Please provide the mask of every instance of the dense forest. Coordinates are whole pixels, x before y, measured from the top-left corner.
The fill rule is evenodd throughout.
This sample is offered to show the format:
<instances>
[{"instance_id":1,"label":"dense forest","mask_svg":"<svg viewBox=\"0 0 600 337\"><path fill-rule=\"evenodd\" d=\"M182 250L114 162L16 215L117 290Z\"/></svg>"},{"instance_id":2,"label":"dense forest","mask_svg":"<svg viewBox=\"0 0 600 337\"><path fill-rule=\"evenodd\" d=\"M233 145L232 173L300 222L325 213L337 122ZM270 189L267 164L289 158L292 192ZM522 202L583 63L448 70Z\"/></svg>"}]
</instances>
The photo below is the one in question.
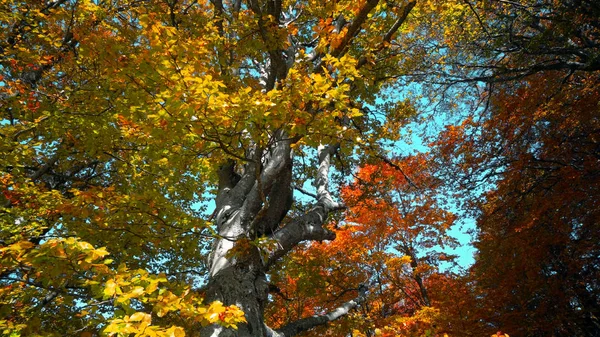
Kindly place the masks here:
<instances>
[{"instance_id":1,"label":"dense forest","mask_svg":"<svg viewBox=\"0 0 600 337\"><path fill-rule=\"evenodd\" d=\"M594 337L600 336L600 3L594 0L43 0L1 0L0 9L0 334L10 336L261 336ZM460 264L469 247L475 251L473 264ZM462 230L472 239L462 244L456 234Z\"/></svg>"}]
</instances>

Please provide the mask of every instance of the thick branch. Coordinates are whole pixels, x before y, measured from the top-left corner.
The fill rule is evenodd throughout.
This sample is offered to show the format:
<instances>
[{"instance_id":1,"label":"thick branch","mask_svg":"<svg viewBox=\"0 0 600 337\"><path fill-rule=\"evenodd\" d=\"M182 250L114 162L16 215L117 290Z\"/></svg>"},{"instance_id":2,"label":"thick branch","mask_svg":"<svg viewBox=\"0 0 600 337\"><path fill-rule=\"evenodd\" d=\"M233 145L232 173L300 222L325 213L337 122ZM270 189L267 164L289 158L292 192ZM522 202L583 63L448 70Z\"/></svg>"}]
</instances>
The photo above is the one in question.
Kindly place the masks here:
<instances>
[{"instance_id":1,"label":"thick branch","mask_svg":"<svg viewBox=\"0 0 600 337\"><path fill-rule=\"evenodd\" d=\"M423 303L424 305L429 306L431 305L430 302L427 290L423 282L423 280L421 276L421 273L417 272L418 266L418 260L415 254L413 249L405 249L410 253L408 254L411 258L411 262L410 264L413 271L415 281L417 282L422 297Z\"/></svg>"},{"instance_id":2,"label":"thick branch","mask_svg":"<svg viewBox=\"0 0 600 337\"><path fill-rule=\"evenodd\" d=\"M213 4L215 12L215 24L221 37L224 37L224 27L223 23L224 19L224 8L222 0L211 0L212 5Z\"/></svg>"},{"instance_id":3,"label":"thick branch","mask_svg":"<svg viewBox=\"0 0 600 337\"><path fill-rule=\"evenodd\" d=\"M319 164L319 168L317 172L316 182L318 202L315 206L302 216L294 219L284 227L279 230L272 235L277 244L275 248L269 252L269 258L267 262L267 268L271 265L278 259L283 256L299 243L306 240L320 241L325 240L333 240L335 237L335 233L323 227L330 212L339 210L344 208L344 205L333 201L328 188L328 177L330 166L331 157L340 145L320 146L318 150Z\"/></svg>"},{"instance_id":4,"label":"thick branch","mask_svg":"<svg viewBox=\"0 0 600 337\"><path fill-rule=\"evenodd\" d=\"M247 164L246 170L238 182L233 184L238 179L233 169L233 163L229 163L223 166L220 171L220 184L215 213L218 234L223 237L216 242L211 258L211 275L215 275L231 263L225 254L234 246L235 240L243 236L262 234L273 231L273 219L277 219L277 223L287 212L291 204L286 196L291 197L291 191L279 191L271 193L274 185L280 183L284 184L283 188L290 189L291 181L291 145L298 138L290 138L282 131L277 131L272 135L271 145L264 151L257 146L253 146L253 152L249 155L256 162ZM274 207L270 208L267 196L275 198Z\"/></svg>"},{"instance_id":5,"label":"thick branch","mask_svg":"<svg viewBox=\"0 0 600 337\"><path fill-rule=\"evenodd\" d=\"M270 15L272 20L275 20L275 23L270 23L265 21L263 16L264 14L257 0L252 0L249 2L250 7L257 17L260 35L265 45L270 46L273 42L274 35L279 28L281 15L281 0L272 0L267 3L267 15ZM268 66L269 68L266 77L264 86L267 91L269 91L273 89L277 80L283 80L287 74L287 65L283 55L284 51L280 48L268 49L269 61Z\"/></svg>"},{"instance_id":6,"label":"thick branch","mask_svg":"<svg viewBox=\"0 0 600 337\"><path fill-rule=\"evenodd\" d=\"M292 173L292 163L290 162L274 183L274 185L268 195L268 207L265 212L255 219L256 225L254 227L258 236L265 234L272 234L277 228L284 218L291 207L293 202Z\"/></svg>"},{"instance_id":7,"label":"thick branch","mask_svg":"<svg viewBox=\"0 0 600 337\"><path fill-rule=\"evenodd\" d=\"M280 177L286 174L287 170L291 169L291 144L293 139L288 138L284 131L277 131L273 137L274 143L267 152L262 160L264 167L247 196L241 209L241 219L243 224L247 224L250 220L255 218L261 210L265 213L269 206L264 203L267 201L264 196L269 194L271 190Z\"/></svg>"},{"instance_id":8,"label":"thick branch","mask_svg":"<svg viewBox=\"0 0 600 337\"><path fill-rule=\"evenodd\" d=\"M219 191L216 200L217 206L215 210L215 214L217 219L217 224L223 223L219 219L227 212L233 209L239 209L243 203L246 197L254 185L256 180L256 173L259 169L262 151L254 144L252 144L246 155L247 161L244 167L244 172L240 175L235 172L235 162L231 161L224 164L219 170Z\"/></svg>"},{"instance_id":9,"label":"thick branch","mask_svg":"<svg viewBox=\"0 0 600 337\"><path fill-rule=\"evenodd\" d=\"M335 233L323 227L329 212L325 210L324 206L319 203L316 206L300 217L293 220L284 227L277 231L272 235L272 239L276 241L277 244L275 248L269 252L269 258L267 262L267 269L276 261L287 253L298 244L303 241L310 240L316 241L331 240L335 239Z\"/></svg>"},{"instance_id":10,"label":"thick branch","mask_svg":"<svg viewBox=\"0 0 600 337\"><path fill-rule=\"evenodd\" d=\"M328 212L332 210L344 208L344 206L333 201L329 191L329 178L328 178L332 155L339 149L339 144L335 144L333 145L325 146L321 145L318 149L319 165L316 182L318 201L321 204L325 207L325 211Z\"/></svg>"},{"instance_id":11,"label":"thick branch","mask_svg":"<svg viewBox=\"0 0 600 337\"><path fill-rule=\"evenodd\" d=\"M351 40L357 35L363 24L366 20L368 18L368 14L376 7L380 0L368 0L364 6L356 16L350 25L342 41L331 53L332 56L337 57L343 56L347 49L349 45Z\"/></svg>"},{"instance_id":12,"label":"thick branch","mask_svg":"<svg viewBox=\"0 0 600 337\"><path fill-rule=\"evenodd\" d=\"M235 171L235 160L229 160L219 168L218 174L219 180L218 187L220 191L227 188L232 188L236 185L240 178Z\"/></svg>"},{"instance_id":13,"label":"thick branch","mask_svg":"<svg viewBox=\"0 0 600 337\"><path fill-rule=\"evenodd\" d=\"M368 14L376 7L380 0L368 0L365 4L360 10L352 22L350 23L342 41L336 48L330 51L331 56L339 58L344 55L347 51L351 41L359 32L362 26L368 17ZM312 61L320 59L323 55L315 52L310 58L311 62ZM320 61L315 68L315 72L320 72L323 66L323 61ZM339 22L345 21L343 20L337 22L339 26L335 30L341 30L341 26Z\"/></svg>"}]
</instances>

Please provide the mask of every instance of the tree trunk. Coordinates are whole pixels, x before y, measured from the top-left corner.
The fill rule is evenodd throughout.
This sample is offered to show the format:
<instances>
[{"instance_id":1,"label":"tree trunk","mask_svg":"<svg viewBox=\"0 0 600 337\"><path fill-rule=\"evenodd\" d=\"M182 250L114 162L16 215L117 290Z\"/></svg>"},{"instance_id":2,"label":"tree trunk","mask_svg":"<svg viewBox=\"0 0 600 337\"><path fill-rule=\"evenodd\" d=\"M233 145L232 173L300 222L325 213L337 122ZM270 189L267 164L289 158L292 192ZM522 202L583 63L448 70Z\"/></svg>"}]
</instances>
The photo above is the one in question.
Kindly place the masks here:
<instances>
[{"instance_id":1,"label":"tree trunk","mask_svg":"<svg viewBox=\"0 0 600 337\"><path fill-rule=\"evenodd\" d=\"M237 336L241 337L252 336L266 336L263 313L267 297L268 284L262 267L257 260L258 256L256 253L244 258L244 263L238 263L226 267L210 279L206 292L206 299L207 303L214 301L220 301L228 305L235 304L244 311L247 324L240 324L237 330L231 329L226 329L215 325L207 327L202 330L201 336Z\"/></svg>"},{"instance_id":2,"label":"tree trunk","mask_svg":"<svg viewBox=\"0 0 600 337\"><path fill-rule=\"evenodd\" d=\"M291 144L294 140L280 132L274 134L272 145L265 151L253 149L249 157L253 160L237 171L244 171L241 175L236 173L235 163L230 162L223 165L219 173L219 192L217 196L216 220L218 235L210 256L210 273L206 293L206 302L219 301L226 305L235 305L244 311L247 323L239 325L237 330L224 328L214 325L201 329L201 336L263 336L276 337L291 336L341 317L361 302L364 294L359 295L360 299L349 301L330 313L298 320L276 331L265 325L263 316L268 293L267 273L270 266L299 243L306 240L333 240L336 234L323 227L330 212L340 210L343 206L333 201L328 189L328 177L331 157L339 145L320 146L318 150L319 165L315 179L317 201L315 206L300 216L282 222L291 206L292 196L292 169ZM272 244L264 247L257 246L255 238L268 238Z\"/></svg>"}]
</instances>

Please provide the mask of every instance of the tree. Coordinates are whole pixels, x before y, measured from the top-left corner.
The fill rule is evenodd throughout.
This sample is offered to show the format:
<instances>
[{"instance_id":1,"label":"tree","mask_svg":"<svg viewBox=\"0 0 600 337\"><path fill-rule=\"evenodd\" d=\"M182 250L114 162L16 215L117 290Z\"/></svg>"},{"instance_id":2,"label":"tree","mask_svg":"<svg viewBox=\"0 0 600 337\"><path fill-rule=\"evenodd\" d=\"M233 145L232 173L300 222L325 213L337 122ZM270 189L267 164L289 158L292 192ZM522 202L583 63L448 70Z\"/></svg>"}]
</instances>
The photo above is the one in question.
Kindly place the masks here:
<instances>
[{"instance_id":1,"label":"tree","mask_svg":"<svg viewBox=\"0 0 600 337\"><path fill-rule=\"evenodd\" d=\"M441 208L435 198L435 191L440 182L432 176L433 166L427 165L427 155L419 154L400 159L363 165L359 170L353 183L342 189L343 202L349 207L349 214L336 225L336 241L310 244L304 249L296 250L284 260L270 279L276 290L273 294L274 300L269 309L273 325L303 328L292 322L318 319L313 315L330 310L349 300L363 287L371 290L366 296L365 302L355 314L325 330L315 330L310 335L319 336L324 335L341 336L351 334L355 336L417 336L434 333L440 312L438 305L442 293L430 293L430 287L436 278L445 278L438 268L439 261L452 261L453 257L439 251L444 247L456 246L455 240L446 233L453 224L456 216Z\"/></svg>"},{"instance_id":2,"label":"tree","mask_svg":"<svg viewBox=\"0 0 600 337\"><path fill-rule=\"evenodd\" d=\"M436 156L447 182L477 219L477 238L475 245L479 252L475 264L470 270L468 281L476 298L467 322L469 331L481 331L481 324L520 336L597 336L598 332L598 231L597 221L598 149L598 16L600 9L594 1L488 1L469 4L480 29L472 39L455 40L462 50L449 59L453 65L463 67L445 79L446 83L479 83L484 89L478 109L471 111L466 119L447 127L434 143ZM438 69L448 75L448 68Z\"/></svg>"},{"instance_id":3,"label":"tree","mask_svg":"<svg viewBox=\"0 0 600 337\"><path fill-rule=\"evenodd\" d=\"M489 318L507 330L530 336L565 336L572 335L597 336L599 305L597 278L600 270L597 261L599 232L597 224L598 210L597 199L599 170L597 165L598 145L595 139L598 132L597 108L598 90L598 75L574 75L572 83L563 84L555 78L534 77L508 99L505 95L499 97L497 116L488 123L490 133L503 144L502 159L505 163L495 190L486 194L478 222L480 232L478 241L479 257L474 269L480 286L485 290L485 298L496 303L499 298L504 298ZM512 119L510 126L497 127L508 118ZM510 316L528 324L514 324ZM527 105L522 102L525 94ZM521 100L516 106L513 100Z\"/></svg>"},{"instance_id":4,"label":"tree","mask_svg":"<svg viewBox=\"0 0 600 337\"><path fill-rule=\"evenodd\" d=\"M467 200L467 206L477 218L478 237L475 245L479 252L471 272L480 304L479 319L512 335L535 336L597 336L599 303L597 283L598 229L597 223L598 160L598 70L590 60L597 58L597 18L591 19L598 6L584 1L576 3L568 1L552 5L541 2L539 7L510 4L504 10L528 13L531 27L522 25L523 17L515 15L508 16L513 41L520 46L502 57L502 64L512 67L487 66L490 76L478 78L495 83L486 94L487 104L458 125L448 126L436 144L438 157L449 169L447 178ZM578 13L570 22L566 20L567 7ZM570 49L557 43L567 43L564 36L569 36ZM545 32L539 36L531 33L531 29ZM549 38L547 44L539 44L541 37Z\"/></svg>"},{"instance_id":5,"label":"tree","mask_svg":"<svg viewBox=\"0 0 600 337\"><path fill-rule=\"evenodd\" d=\"M328 227L328 216L345 208L330 191L330 171L337 155L339 173L370 156L384 156L381 143L397 139L401 119L413 113L410 101L372 113L380 93L422 62L408 54L436 11L435 1L424 2L362 1L323 2L305 1L69 1L34 2L13 0L0 4L0 94L2 98L0 187L2 191L0 270L1 327L6 334L89 334L101 330L106 334L241 336L292 336L287 326L275 331L264 324L264 309L268 302L269 274L280 259L304 241L334 240L335 232ZM293 189L302 190L312 180L317 201L305 208L294 204ZM303 322L303 329L325 324L341 315L334 314ZM345 314L365 297L354 292L353 297L335 312ZM456 2L448 2L449 13L465 12L465 6L449 11ZM205 206L214 199L215 209Z\"/></svg>"}]
</instances>

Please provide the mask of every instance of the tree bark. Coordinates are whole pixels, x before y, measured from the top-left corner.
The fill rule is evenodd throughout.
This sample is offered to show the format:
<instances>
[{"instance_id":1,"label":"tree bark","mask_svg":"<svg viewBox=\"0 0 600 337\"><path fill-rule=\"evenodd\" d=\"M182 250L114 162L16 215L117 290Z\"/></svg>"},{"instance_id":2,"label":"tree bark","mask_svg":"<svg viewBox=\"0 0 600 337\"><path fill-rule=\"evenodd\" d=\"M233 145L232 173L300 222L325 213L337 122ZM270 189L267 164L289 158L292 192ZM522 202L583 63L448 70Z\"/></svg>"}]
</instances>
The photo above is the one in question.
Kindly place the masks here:
<instances>
[{"instance_id":1,"label":"tree bark","mask_svg":"<svg viewBox=\"0 0 600 337\"><path fill-rule=\"evenodd\" d=\"M260 262L260 256L256 251L247 256L235 262L231 262L228 266L222 269L215 275L211 277L206 290L206 299L207 303L214 301L220 301L229 305L234 304L241 308L244 311L247 324L240 324L237 330L231 329L226 329L216 325L208 326L201 331L201 336L237 336L241 337L250 336L266 336L263 313L267 298L268 288L265 271Z\"/></svg>"}]
</instances>

